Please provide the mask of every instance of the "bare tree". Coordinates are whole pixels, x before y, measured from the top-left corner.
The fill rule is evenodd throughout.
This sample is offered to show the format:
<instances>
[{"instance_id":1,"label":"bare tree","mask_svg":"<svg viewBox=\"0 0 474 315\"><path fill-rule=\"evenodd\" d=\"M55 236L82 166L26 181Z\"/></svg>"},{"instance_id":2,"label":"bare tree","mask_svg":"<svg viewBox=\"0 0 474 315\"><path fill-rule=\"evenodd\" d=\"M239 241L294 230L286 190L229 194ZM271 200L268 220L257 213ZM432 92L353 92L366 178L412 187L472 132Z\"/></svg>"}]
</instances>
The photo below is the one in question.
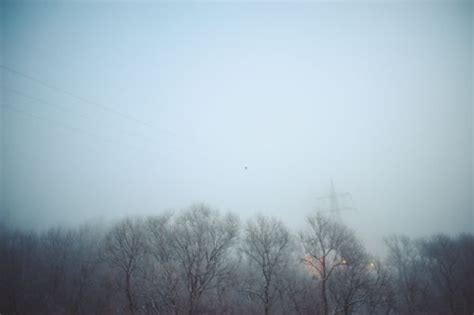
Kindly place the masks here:
<instances>
[{"instance_id":1,"label":"bare tree","mask_svg":"<svg viewBox=\"0 0 474 315\"><path fill-rule=\"evenodd\" d=\"M365 309L368 314L390 314L395 308L396 304L394 290L389 273L382 261L372 258L368 267L369 272L368 275L368 284L365 289L366 294L364 304Z\"/></svg>"},{"instance_id":2,"label":"bare tree","mask_svg":"<svg viewBox=\"0 0 474 315\"><path fill-rule=\"evenodd\" d=\"M452 314L458 314L459 312L456 301L460 292L460 279L457 278L457 270L460 263L461 254L457 247L455 241L448 236L443 234L438 234L427 240L423 240L420 245L420 251L430 272L432 281L438 292L436 292L440 299L445 301L449 311Z\"/></svg>"},{"instance_id":3,"label":"bare tree","mask_svg":"<svg viewBox=\"0 0 474 315\"><path fill-rule=\"evenodd\" d=\"M248 288L248 292L258 297L262 302L265 315L269 314L275 293L278 289L276 286L276 278L285 266L288 260L288 247L290 239L289 233L285 226L279 221L273 218L267 218L259 215L257 218L248 222L244 237L244 241L241 249L251 264L255 264L259 271L262 281L258 281L256 289Z\"/></svg>"},{"instance_id":4,"label":"bare tree","mask_svg":"<svg viewBox=\"0 0 474 315\"><path fill-rule=\"evenodd\" d=\"M43 292L48 311L54 313L61 313L67 311L68 297L70 297L72 288L68 285L70 281L70 272L72 268L74 239L72 231L58 227L55 227L48 230L40 236L40 249L39 254L44 285L48 290Z\"/></svg>"},{"instance_id":5,"label":"bare tree","mask_svg":"<svg viewBox=\"0 0 474 315\"><path fill-rule=\"evenodd\" d=\"M319 214L309 217L307 229L300 234L301 242L293 242L291 235L281 222L271 218L259 217L249 221L243 235L242 242L238 244L239 228L237 219L231 215L223 216L203 205L196 205L178 215L162 215L139 219L126 219L104 230L98 225L89 225L78 228L54 228L38 233L8 228L0 223L0 313L5 314L185 314L337 314L454 314L471 315L474 310L474 235L464 234L458 236L436 235L429 238L413 240L402 236L393 236L387 239L388 254L383 263L371 257L365 250L363 245L347 227Z\"/></svg>"},{"instance_id":6,"label":"bare tree","mask_svg":"<svg viewBox=\"0 0 474 315\"><path fill-rule=\"evenodd\" d=\"M35 269L37 267L38 247L37 235L33 233L10 229L0 223L0 312L8 314L31 314L39 310L43 310L42 300L38 298L40 288L38 278L38 274Z\"/></svg>"},{"instance_id":7,"label":"bare tree","mask_svg":"<svg viewBox=\"0 0 474 315\"><path fill-rule=\"evenodd\" d=\"M127 218L113 227L106 236L102 255L102 259L111 266L117 268L122 274L124 281L124 290L128 305L128 309L131 314L135 313L136 307L132 290L132 284L134 277L138 270L145 254L145 249L144 236L142 228L142 223L140 220Z\"/></svg>"},{"instance_id":8,"label":"bare tree","mask_svg":"<svg viewBox=\"0 0 474 315\"><path fill-rule=\"evenodd\" d=\"M170 311L178 314L181 309L179 302L179 294L181 290L178 275L181 270L177 265L177 256L176 251L173 245L174 232L171 225L172 217L169 213L164 215L148 217L145 222L145 226L147 250L148 255L151 259L147 265L145 277L149 286L150 295L148 299L149 308L158 313L168 312Z\"/></svg>"},{"instance_id":9,"label":"bare tree","mask_svg":"<svg viewBox=\"0 0 474 315\"><path fill-rule=\"evenodd\" d=\"M312 278L312 274L305 265L301 264L301 258L302 256L298 251L292 256L288 267L278 274L278 286L284 290L285 296L283 300L288 306L284 313L295 313L300 315L305 314L314 314L314 310L319 308L319 299L314 299L314 293L317 289Z\"/></svg>"},{"instance_id":10,"label":"bare tree","mask_svg":"<svg viewBox=\"0 0 474 315\"><path fill-rule=\"evenodd\" d=\"M196 314L202 311L201 299L205 292L217 288L217 279L230 271L230 267L228 263L228 259L231 250L237 239L238 233L238 221L236 217L229 215L221 217L218 212L212 210L206 206L202 205L195 205L180 215L176 220L173 231L174 235L173 241L173 245L176 249L176 255L182 267L184 280L188 294L188 314Z\"/></svg>"},{"instance_id":11,"label":"bare tree","mask_svg":"<svg viewBox=\"0 0 474 315\"><path fill-rule=\"evenodd\" d=\"M474 234L464 234L459 235L456 239L457 248L460 254L459 264L457 270L457 276L460 280L460 284L462 297L462 302L459 303L462 305L462 311L460 311L460 314L466 314L464 315L474 314L474 244Z\"/></svg>"},{"instance_id":12,"label":"bare tree","mask_svg":"<svg viewBox=\"0 0 474 315\"><path fill-rule=\"evenodd\" d=\"M346 261L342 251L344 245L353 239L353 233L345 226L320 213L318 213L307 218L308 228L300 235L304 251L304 262L312 272L315 279L319 281L320 285L320 297L322 301L322 314L326 315L329 313L328 288L327 289L328 281L337 268L346 264Z\"/></svg>"},{"instance_id":13,"label":"bare tree","mask_svg":"<svg viewBox=\"0 0 474 315\"><path fill-rule=\"evenodd\" d=\"M97 241L100 237L95 228L84 226L78 229L51 228L40 234L30 232L10 231L6 234L0 231L0 291L0 312L4 313L35 314L87 314L95 311L96 302L101 299L102 294L97 291L97 284L101 279L95 274L98 264L98 251ZM3 300L5 296L9 302L5 304Z\"/></svg>"},{"instance_id":14,"label":"bare tree","mask_svg":"<svg viewBox=\"0 0 474 315\"><path fill-rule=\"evenodd\" d=\"M397 295L397 312L408 314L415 314L423 312L427 306L426 302L429 286L427 279L426 269L421 260L419 249L416 243L407 237L399 236L391 236L385 240L388 250L387 264L391 270L395 287L395 291Z\"/></svg>"},{"instance_id":15,"label":"bare tree","mask_svg":"<svg viewBox=\"0 0 474 315\"><path fill-rule=\"evenodd\" d=\"M92 225L85 225L72 232L72 249L71 260L69 266L71 292L69 309L71 314L86 314L93 310L93 301L101 298L96 296L97 290L97 276L100 262L99 257L99 250L100 248L98 240L102 238L103 234L100 227Z\"/></svg>"},{"instance_id":16,"label":"bare tree","mask_svg":"<svg viewBox=\"0 0 474 315\"><path fill-rule=\"evenodd\" d=\"M346 315L353 313L357 308L367 301L369 292L368 288L371 280L370 270L375 268L375 263L371 261L362 244L352 235L342 244L339 250L343 259L343 264L335 270L333 275L328 284L329 291L335 303L335 314L340 312Z\"/></svg>"}]
</instances>

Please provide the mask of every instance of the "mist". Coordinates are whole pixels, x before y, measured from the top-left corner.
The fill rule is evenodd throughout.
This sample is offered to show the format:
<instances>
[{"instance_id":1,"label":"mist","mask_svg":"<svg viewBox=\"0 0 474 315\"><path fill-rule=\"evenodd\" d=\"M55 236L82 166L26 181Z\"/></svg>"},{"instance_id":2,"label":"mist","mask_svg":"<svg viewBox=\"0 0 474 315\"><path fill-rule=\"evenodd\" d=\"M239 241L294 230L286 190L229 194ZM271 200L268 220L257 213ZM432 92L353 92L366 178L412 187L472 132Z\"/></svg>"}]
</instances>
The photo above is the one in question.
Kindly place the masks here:
<instances>
[{"instance_id":1,"label":"mist","mask_svg":"<svg viewBox=\"0 0 474 315\"><path fill-rule=\"evenodd\" d=\"M319 207L319 197L329 194L331 180L338 191L351 193L344 201L351 210L344 213L345 220L370 241L394 232L417 236L438 232L454 233L473 230L472 179L472 7L469 2L411 3L176 3L44 3L2 2L2 127L2 211L15 222L34 229L60 224L73 224L96 218L115 218L133 214L151 214L185 207L200 200L248 218L257 213L274 215L295 227L302 225L303 217Z\"/></svg>"},{"instance_id":2,"label":"mist","mask_svg":"<svg viewBox=\"0 0 474 315\"><path fill-rule=\"evenodd\" d=\"M433 310L418 305L431 305L452 314L472 314L472 295L472 237L474 232L473 187L473 7L470 1L419 2L415 1L257 2L65 2L1 1L0 10L0 255L12 258L0 266L0 273L14 275L0 283L17 288L0 303L0 313L75 314L278 314L277 309L286 314L382 314L432 314ZM397 252L413 258L406 267L415 283L426 283L426 288L439 288L436 255L449 249L449 262L460 261L448 281L457 281L460 292L432 290L404 304L395 292L407 292L403 284L385 285L397 277ZM72 257L87 257L95 263L80 268L102 275L90 285L88 278L76 278L87 285L89 298L38 297L50 280L34 278L58 263L73 280L77 267ZM184 245L195 246L201 238L223 242L209 272L216 275L186 298L177 293L187 287L186 268ZM346 268L357 260L363 268L356 274L366 282L363 306L341 305L339 299ZM276 242L274 284L263 267L264 286L277 291L259 291L257 272L264 264L256 258L258 239L268 237ZM325 235L327 226L334 235L333 274L326 287L326 272L313 262L320 259L311 230ZM137 245L131 271L121 274L124 264L117 260L117 240L129 237ZM165 301L152 296L156 285L147 278L152 273L160 283L176 283L175 297ZM21 299L27 297L19 279L29 279L37 308L25 309ZM89 250L68 253L70 261L44 257L60 257L72 243ZM14 273L13 266L39 260L45 263ZM228 290L224 300L214 286L222 280ZM184 269L169 269L170 261L183 263ZM74 279L62 292L76 292ZM323 295L313 299L305 295L321 289ZM97 303L82 307L82 299ZM110 289L117 279L117 291ZM426 302L442 300L443 305Z\"/></svg>"}]
</instances>

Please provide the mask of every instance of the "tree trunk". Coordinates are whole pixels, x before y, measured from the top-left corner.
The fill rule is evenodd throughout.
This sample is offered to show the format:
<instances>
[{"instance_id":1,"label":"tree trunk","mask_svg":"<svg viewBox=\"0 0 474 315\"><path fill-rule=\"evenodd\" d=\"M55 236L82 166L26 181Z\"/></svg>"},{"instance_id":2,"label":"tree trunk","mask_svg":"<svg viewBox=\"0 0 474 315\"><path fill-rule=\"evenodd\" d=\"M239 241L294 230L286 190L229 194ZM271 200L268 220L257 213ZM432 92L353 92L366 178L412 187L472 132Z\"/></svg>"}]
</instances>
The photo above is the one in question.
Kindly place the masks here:
<instances>
[{"instance_id":1,"label":"tree trunk","mask_svg":"<svg viewBox=\"0 0 474 315\"><path fill-rule=\"evenodd\" d=\"M267 315L269 314L270 304L269 306L270 302L269 293L269 289L268 284L265 285L264 298L264 314Z\"/></svg>"},{"instance_id":2,"label":"tree trunk","mask_svg":"<svg viewBox=\"0 0 474 315\"><path fill-rule=\"evenodd\" d=\"M127 273L126 276L126 294L129 305L130 314L133 315L134 315L134 307L131 293L130 286L130 277L131 277L130 273Z\"/></svg>"},{"instance_id":3,"label":"tree trunk","mask_svg":"<svg viewBox=\"0 0 474 315\"><path fill-rule=\"evenodd\" d=\"M322 292L321 292L323 303L323 315L328 315L328 304L326 292L326 279L323 278L322 283Z\"/></svg>"}]
</instances>

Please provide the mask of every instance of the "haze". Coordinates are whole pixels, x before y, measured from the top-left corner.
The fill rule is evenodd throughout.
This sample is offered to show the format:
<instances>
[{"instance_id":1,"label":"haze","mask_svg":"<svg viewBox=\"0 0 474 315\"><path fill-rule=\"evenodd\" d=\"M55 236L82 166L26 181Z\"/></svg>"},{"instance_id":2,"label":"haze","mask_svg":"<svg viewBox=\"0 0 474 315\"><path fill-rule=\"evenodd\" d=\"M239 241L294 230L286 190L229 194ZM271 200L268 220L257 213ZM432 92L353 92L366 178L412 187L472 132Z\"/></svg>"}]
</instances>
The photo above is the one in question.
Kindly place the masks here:
<instances>
[{"instance_id":1,"label":"haze","mask_svg":"<svg viewBox=\"0 0 474 315\"><path fill-rule=\"evenodd\" d=\"M344 218L374 251L384 236L395 232L417 237L434 233L474 232L472 197L472 59L472 2L410 2L264 3L183 3L3 2L1 7L2 55L1 161L2 217L24 227L40 229L58 224L72 225L99 218L112 219L128 215L161 213L202 201L222 210L230 210L244 218L260 213L274 215L293 228L302 224L306 215L318 208L320 197L328 194L333 181L337 191L351 193L343 202L352 209L344 212Z\"/></svg>"}]
</instances>

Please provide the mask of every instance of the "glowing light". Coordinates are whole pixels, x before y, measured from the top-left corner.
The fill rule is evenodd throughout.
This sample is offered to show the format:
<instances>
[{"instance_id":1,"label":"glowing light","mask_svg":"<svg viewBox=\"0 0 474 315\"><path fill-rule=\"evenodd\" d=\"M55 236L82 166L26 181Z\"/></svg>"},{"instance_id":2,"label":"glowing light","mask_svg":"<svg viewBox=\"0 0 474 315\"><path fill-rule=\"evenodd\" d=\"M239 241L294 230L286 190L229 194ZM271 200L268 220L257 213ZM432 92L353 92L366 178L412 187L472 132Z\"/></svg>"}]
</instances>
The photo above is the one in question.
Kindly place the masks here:
<instances>
[{"instance_id":1,"label":"glowing light","mask_svg":"<svg viewBox=\"0 0 474 315\"><path fill-rule=\"evenodd\" d=\"M321 270L322 266L321 263L316 259L312 257L309 255L307 255L304 259L303 261L309 273L313 278L318 278L319 276L319 272L318 274L317 268L320 268Z\"/></svg>"}]
</instances>

